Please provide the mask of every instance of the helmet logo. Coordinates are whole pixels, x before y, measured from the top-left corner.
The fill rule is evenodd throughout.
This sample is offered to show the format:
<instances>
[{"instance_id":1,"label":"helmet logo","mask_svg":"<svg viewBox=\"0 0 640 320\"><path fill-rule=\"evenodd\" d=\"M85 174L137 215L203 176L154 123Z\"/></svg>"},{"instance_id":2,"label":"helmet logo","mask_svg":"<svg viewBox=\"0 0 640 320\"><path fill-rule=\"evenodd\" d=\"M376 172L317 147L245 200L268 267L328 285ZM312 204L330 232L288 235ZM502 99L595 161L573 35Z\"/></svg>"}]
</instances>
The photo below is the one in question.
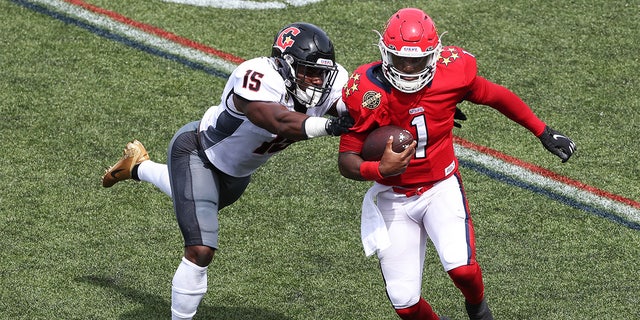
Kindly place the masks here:
<instances>
[{"instance_id":1,"label":"helmet logo","mask_svg":"<svg viewBox=\"0 0 640 320\"><path fill-rule=\"evenodd\" d=\"M421 52L421 48L420 47L408 46L404 46L403 48L402 46L401 52L415 53L420 52Z\"/></svg>"},{"instance_id":2,"label":"helmet logo","mask_svg":"<svg viewBox=\"0 0 640 320\"><path fill-rule=\"evenodd\" d=\"M285 29L278 35L276 42L275 40L274 48L275 47L279 48L281 52L283 52L288 48L292 46L295 42L294 37L300 33L300 29L299 29L295 27L289 27Z\"/></svg>"}]
</instances>

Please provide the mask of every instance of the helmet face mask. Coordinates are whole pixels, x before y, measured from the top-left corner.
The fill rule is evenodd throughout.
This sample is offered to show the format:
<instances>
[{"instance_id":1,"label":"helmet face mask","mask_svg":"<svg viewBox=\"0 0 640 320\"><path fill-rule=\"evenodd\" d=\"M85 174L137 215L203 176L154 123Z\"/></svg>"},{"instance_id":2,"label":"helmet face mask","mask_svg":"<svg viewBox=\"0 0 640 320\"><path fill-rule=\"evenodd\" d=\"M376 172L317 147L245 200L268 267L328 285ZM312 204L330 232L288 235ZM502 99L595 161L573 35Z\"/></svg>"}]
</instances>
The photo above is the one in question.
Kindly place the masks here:
<instances>
[{"instance_id":1,"label":"helmet face mask","mask_svg":"<svg viewBox=\"0 0 640 320\"><path fill-rule=\"evenodd\" d=\"M312 24L299 22L286 26L276 35L272 51L272 57L283 58L279 60L286 64L290 70L289 75L285 81L289 94L300 104L309 109L325 102L331 90L337 74L333 44L323 30Z\"/></svg>"},{"instance_id":2,"label":"helmet face mask","mask_svg":"<svg viewBox=\"0 0 640 320\"><path fill-rule=\"evenodd\" d=\"M334 65L325 65L321 63L310 63L306 61L299 61L292 66L294 70L295 78L295 91L291 94L297 101L309 108L314 107L324 102L331 90L337 74L337 67Z\"/></svg>"},{"instance_id":3,"label":"helmet face mask","mask_svg":"<svg viewBox=\"0 0 640 320\"><path fill-rule=\"evenodd\" d=\"M407 8L399 11L390 18L383 34L378 33L380 39L378 44L383 64L383 73L385 77L395 88L403 92L410 93L417 92L430 83L435 75L436 65L442 46L432 19L419 9Z\"/></svg>"}]
</instances>

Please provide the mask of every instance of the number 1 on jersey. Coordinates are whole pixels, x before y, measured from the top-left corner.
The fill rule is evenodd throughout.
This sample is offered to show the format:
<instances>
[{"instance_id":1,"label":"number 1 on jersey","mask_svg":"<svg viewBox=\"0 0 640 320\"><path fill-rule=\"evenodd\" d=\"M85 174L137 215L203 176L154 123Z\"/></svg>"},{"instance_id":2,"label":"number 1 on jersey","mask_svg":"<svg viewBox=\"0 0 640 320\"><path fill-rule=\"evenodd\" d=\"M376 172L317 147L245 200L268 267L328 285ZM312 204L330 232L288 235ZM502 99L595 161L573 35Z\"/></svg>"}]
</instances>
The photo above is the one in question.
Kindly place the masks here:
<instances>
[{"instance_id":1,"label":"number 1 on jersey","mask_svg":"<svg viewBox=\"0 0 640 320\"><path fill-rule=\"evenodd\" d=\"M417 141L416 149L415 158L426 158L426 152L428 137L425 115L420 115L412 119L411 124L415 127L417 135L416 139Z\"/></svg>"}]
</instances>

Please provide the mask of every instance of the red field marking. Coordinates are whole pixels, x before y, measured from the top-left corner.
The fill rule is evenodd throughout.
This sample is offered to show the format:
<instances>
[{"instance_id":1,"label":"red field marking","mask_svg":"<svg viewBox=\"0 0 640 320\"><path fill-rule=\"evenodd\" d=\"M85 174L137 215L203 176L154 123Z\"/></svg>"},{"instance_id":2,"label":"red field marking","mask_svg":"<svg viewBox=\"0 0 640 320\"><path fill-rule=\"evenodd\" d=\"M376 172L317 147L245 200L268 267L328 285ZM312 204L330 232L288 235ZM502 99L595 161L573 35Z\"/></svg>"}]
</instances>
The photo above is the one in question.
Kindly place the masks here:
<instances>
[{"instance_id":1,"label":"red field marking","mask_svg":"<svg viewBox=\"0 0 640 320\"><path fill-rule=\"evenodd\" d=\"M458 137L454 137L454 142L464 147L469 148L505 161L546 177L563 183L589 192L599 196L623 203L635 208L640 209L640 202L635 201L591 186L579 181L571 179L544 168L505 154L485 146L478 145Z\"/></svg>"},{"instance_id":2,"label":"red field marking","mask_svg":"<svg viewBox=\"0 0 640 320\"><path fill-rule=\"evenodd\" d=\"M115 12L92 5L80 0L62 0L68 3L82 7L90 11L107 16L115 20L172 41L203 52L214 55L231 62L238 64L242 63L245 59L221 51L196 42L192 40L179 36L175 34L153 26L133 20Z\"/></svg>"}]
</instances>

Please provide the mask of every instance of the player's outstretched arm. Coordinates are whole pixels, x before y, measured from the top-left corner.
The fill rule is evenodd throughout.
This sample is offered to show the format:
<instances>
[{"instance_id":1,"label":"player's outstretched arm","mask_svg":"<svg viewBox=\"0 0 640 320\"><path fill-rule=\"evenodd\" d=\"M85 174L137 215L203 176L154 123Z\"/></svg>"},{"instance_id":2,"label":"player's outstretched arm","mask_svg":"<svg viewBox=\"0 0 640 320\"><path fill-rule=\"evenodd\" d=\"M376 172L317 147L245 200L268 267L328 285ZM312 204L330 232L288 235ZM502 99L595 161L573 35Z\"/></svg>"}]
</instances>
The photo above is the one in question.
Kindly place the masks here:
<instances>
[{"instance_id":1,"label":"player's outstretched arm","mask_svg":"<svg viewBox=\"0 0 640 320\"><path fill-rule=\"evenodd\" d=\"M311 117L303 113L291 111L281 104L273 102L257 101L250 101L234 95L234 103L237 109L245 114L250 121L256 125L282 137L293 140L301 140L329 135L337 136L347 132L353 124L353 120L348 114L335 118L328 119L323 117Z\"/></svg>"},{"instance_id":2,"label":"player's outstretched arm","mask_svg":"<svg viewBox=\"0 0 640 320\"><path fill-rule=\"evenodd\" d=\"M300 113L292 112L282 105L276 102L254 101L250 101L234 95L234 103L237 109L245 114L250 121L256 125L272 133L277 134L282 137L293 140L302 140L307 138L302 128L304 121L310 116Z\"/></svg>"}]
</instances>

